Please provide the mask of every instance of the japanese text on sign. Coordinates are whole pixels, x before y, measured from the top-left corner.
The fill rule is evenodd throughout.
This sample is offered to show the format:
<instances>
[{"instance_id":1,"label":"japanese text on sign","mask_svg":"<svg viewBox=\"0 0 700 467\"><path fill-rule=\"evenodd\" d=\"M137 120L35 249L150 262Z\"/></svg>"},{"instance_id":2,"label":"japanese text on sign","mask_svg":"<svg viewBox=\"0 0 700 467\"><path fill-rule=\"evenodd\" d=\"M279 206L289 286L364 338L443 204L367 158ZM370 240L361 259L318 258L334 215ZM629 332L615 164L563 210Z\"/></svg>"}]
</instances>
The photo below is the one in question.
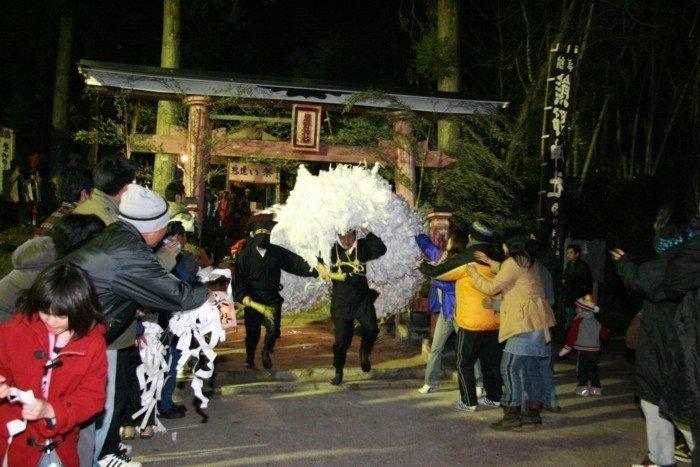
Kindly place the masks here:
<instances>
[{"instance_id":1,"label":"japanese text on sign","mask_svg":"<svg viewBox=\"0 0 700 467\"><path fill-rule=\"evenodd\" d=\"M279 170L276 166L264 164L252 163L228 163L228 179L233 182L255 183L262 184L277 184L280 180L280 175Z\"/></svg>"}]
</instances>

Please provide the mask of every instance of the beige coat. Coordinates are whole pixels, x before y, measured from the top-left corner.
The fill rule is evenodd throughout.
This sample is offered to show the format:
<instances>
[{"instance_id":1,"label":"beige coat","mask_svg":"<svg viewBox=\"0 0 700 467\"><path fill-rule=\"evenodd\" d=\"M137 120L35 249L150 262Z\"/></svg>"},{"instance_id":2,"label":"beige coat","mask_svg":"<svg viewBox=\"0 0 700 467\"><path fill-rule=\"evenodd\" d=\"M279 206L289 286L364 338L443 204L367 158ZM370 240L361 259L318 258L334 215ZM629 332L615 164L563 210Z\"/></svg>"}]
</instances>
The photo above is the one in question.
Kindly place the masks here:
<instances>
[{"instance_id":1,"label":"beige coat","mask_svg":"<svg viewBox=\"0 0 700 467\"><path fill-rule=\"evenodd\" d=\"M549 328L556 323L550 306L545 298L539 270L540 266L537 262L530 269L519 266L514 259L508 258L501 265L497 274L491 279L478 275L471 276L474 287L489 295L502 293L503 297L500 310L499 343L517 334L538 330L544 330L547 341L551 340Z\"/></svg>"}]
</instances>

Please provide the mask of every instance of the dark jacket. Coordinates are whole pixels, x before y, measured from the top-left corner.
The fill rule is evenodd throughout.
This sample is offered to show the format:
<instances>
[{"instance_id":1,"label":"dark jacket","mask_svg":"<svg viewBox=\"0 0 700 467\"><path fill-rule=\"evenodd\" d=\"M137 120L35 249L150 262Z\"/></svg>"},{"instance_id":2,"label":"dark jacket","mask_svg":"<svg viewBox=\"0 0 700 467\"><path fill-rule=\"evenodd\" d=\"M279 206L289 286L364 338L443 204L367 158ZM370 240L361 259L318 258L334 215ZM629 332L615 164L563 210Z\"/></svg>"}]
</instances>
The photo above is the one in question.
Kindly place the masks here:
<instances>
[{"instance_id":1,"label":"dark jacket","mask_svg":"<svg viewBox=\"0 0 700 467\"><path fill-rule=\"evenodd\" d=\"M654 259L637 266L626 254L617 262L616 267L620 278L628 289L643 299L640 326L636 346L635 392L640 397L666 410L668 398L677 397L677 391L670 382L678 379L679 372L683 371L674 358L674 349L679 345L674 322L677 304L668 300L663 287L668 262L676 251L666 251Z\"/></svg>"},{"instance_id":2,"label":"dark jacket","mask_svg":"<svg viewBox=\"0 0 700 467\"><path fill-rule=\"evenodd\" d=\"M579 259L575 261L568 261L564 270L563 276L564 286L564 297L566 306L572 306L576 300L588 294L592 294L592 276L590 268L586 262Z\"/></svg>"},{"instance_id":3,"label":"dark jacket","mask_svg":"<svg viewBox=\"0 0 700 467\"><path fill-rule=\"evenodd\" d=\"M16 302L22 292L30 287L40 272L55 260L56 256L53 240L47 236L38 236L28 240L17 248L12 255L13 270L0 280L0 323L8 321L16 309Z\"/></svg>"},{"instance_id":4,"label":"dark jacket","mask_svg":"<svg viewBox=\"0 0 700 467\"><path fill-rule=\"evenodd\" d=\"M62 365L53 368L48 392L48 401L55 411L55 426L51 427L45 419L29 422L25 430L13 438L9 453L8 465L37 466L42 453L38 446L50 438L59 442L56 452L64 465L77 467L79 463L77 449L79 425L103 410L106 396L107 366L103 326L98 324L85 336L68 342L58 355ZM7 378L7 385L23 390L32 390L36 398L44 399L41 386L46 358L42 355L50 355L47 328L36 314L30 319L17 314L11 321L0 326L0 374ZM8 439L7 422L21 418L22 405L2 400L0 404L0 458L5 456ZM33 438L37 445L33 446L28 445L29 438Z\"/></svg>"},{"instance_id":5,"label":"dark jacket","mask_svg":"<svg viewBox=\"0 0 700 467\"><path fill-rule=\"evenodd\" d=\"M280 280L282 270L294 275L308 277L318 277L316 269L311 269L308 263L300 256L278 245L269 244L263 257L251 241L246 246L240 253L236 261L233 282L233 294L236 301L241 302L247 295L252 300L263 304L277 306L284 301L280 294L281 288Z\"/></svg>"},{"instance_id":6,"label":"dark jacket","mask_svg":"<svg viewBox=\"0 0 700 467\"><path fill-rule=\"evenodd\" d=\"M672 417L690 424L695 428L700 427L700 217L696 217L692 224L693 232L692 236L675 256L669 260L664 281L664 286L669 299L680 301L680 306L676 312L675 325L678 336L678 344L675 350L674 359L676 365L682 366L683 372L670 382L675 398L669 399L667 411ZM689 419L685 418L687 413L691 414Z\"/></svg>"},{"instance_id":7,"label":"dark jacket","mask_svg":"<svg viewBox=\"0 0 700 467\"><path fill-rule=\"evenodd\" d=\"M335 244L331 252L331 271L344 273L348 275L345 281L332 281L332 290L330 311L332 318L351 319L366 313L375 314L374 302L379 293L369 288L366 276L366 262L382 257L386 252L386 246L378 236L368 232L366 237L357 241L354 249L344 249L339 243Z\"/></svg>"},{"instance_id":8,"label":"dark jacket","mask_svg":"<svg viewBox=\"0 0 700 467\"><path fill-rule=\"evenodd\" d=\"M132 225L122 221L116 221L82 247L66 256L62 261L74 262L87 271L93 282L103 310L104 321L107 328L106 338L108 343L112 342L124 332L134 320L136 308L141 307L157 311L179 311L197 308L207 300L209 292L205 286L190 286L164 270L136 228Z\"/></svg>"}]
</instances>

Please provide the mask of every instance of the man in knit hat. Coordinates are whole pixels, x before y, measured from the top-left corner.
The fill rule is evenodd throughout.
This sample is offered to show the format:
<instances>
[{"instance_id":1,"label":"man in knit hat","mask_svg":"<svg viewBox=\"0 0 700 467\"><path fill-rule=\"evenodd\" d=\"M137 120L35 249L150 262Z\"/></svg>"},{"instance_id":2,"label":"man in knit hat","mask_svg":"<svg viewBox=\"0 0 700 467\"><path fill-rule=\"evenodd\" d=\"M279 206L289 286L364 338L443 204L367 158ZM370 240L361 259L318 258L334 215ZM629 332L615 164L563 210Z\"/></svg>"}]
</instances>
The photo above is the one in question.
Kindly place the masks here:
<instances>
[{"instance_id":1,"label":"man in knit hat","mask_svg":"<svg viewBox=\"0 0 700 467\"><path fill-rule=\"evenodd\" d=\"M163 268L158 262L152 250L163 238L170 218L168 205L161 196L143 187L133 184L128 186L121 196L118 219L85 245L64 258L82 267L90 275L100 300L106 332L107 345L113 344L134 323L136 308L145 308L168 312L195 309L207 300L209 292L205 286L191 286L182 282ZM95 457L101 465L120 466L136 466L141 465L123 456L119 450L119 423L110 424L113 418L119 420L125 401L119 392L115 393L116 370L126 366L117 364L118 350L111 347L108 351L109 374L108 381L108 396L104 413L103 426L110 426L104 441L98 436L95 443Z\"/></svg>"}]
</instances>

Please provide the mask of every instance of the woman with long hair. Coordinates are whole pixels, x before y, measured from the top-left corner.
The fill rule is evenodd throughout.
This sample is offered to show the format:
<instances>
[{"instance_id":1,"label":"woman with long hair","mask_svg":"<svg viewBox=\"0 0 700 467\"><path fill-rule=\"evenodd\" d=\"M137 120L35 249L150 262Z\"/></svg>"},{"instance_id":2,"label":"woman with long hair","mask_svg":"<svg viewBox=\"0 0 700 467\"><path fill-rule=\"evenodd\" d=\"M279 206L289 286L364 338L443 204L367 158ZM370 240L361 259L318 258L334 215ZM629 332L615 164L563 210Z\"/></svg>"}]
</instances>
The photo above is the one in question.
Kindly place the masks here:
<instances>
[{"instance_id":1,"label":"woman with long hair","mask_svg":"<svg viewBox=\"0 0 700 467\"><path fill-rule=\"evenodd\" d=\"M533 369L539 368L530 360L537 360L548 355L549 350L547 344L551 339L549 328L554 325L554 316L543 289L534 243L524 231L511 231L505 235L506 241L502 246L506 259L501 263L480 255L477 259L487 262L497 274L491 279L479 274L474 266L469 265L468 270L474 287L489 295L501 293L499 342L506 342L501 362L501 373L505 389L501 401L504 411L503 419L491 425L492 429L501 430L519 429L523 424L541 424L540 414L542 403L527 396L542 393L540 374L534 374Z\"/></svg>"}]
</instances>

